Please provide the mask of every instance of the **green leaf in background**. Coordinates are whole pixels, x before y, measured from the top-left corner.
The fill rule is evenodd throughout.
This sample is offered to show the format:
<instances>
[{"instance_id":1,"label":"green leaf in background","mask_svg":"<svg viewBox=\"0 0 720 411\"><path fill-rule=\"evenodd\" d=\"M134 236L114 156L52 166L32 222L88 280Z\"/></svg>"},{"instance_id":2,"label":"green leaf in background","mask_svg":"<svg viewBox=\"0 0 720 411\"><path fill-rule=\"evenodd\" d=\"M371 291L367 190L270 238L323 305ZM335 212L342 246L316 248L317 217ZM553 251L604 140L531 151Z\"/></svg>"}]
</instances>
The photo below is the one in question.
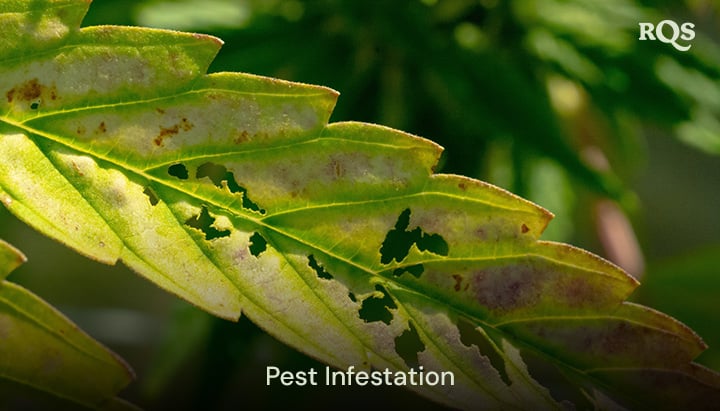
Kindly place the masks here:
<instances>
[{"instance_id":1,"label":"green leaf in background","mask_svg":"<svg viewBox=\"0 0 720 411\"><path fill-rule=\"evenodd\" d=\"M611 400L632 408L706 408L720 402L719 375L691 362L706 347L691 330L667 316L641 306L624 302L638 283L611 263L571 246L538 240L552 216L546 210L489 184L458 175L432 174L442 148L429 141L381 126L350 122L327 124L338 94L330 89L238 73L204 74L221 41L205 35L126 27L77 27L89 3L87 1L0 2L3 39L0 48L0 172L0 200L11 212L40 231L103 263L121 261L156 284L222 318L237 319L242 313L280 340L337 368L444 371L454 372L455 386L409 386L428 398L458 408L561 409L567 399L586 409ZM534 364L559 370L561 383L546 379Z\"/></svg>"},{"instance_id":2,"label":"green leaf in background","mask_svg":"<svg viewBox=\"0 0 720 411\"><path fill-rule=\"evenodd\" d=\"M720 329L715 319L706 313L720 313L720 279L717 274L720 263L720 246L713 246L665 259L649 267L647 279L638 291L637 300L657 308L683 321L703 336L710 344L710 348L701 355L702 363L716 369L720 368L720 346L712 344L720 341Z\"/></svg>"},{"instance_id":3,"label":"green leaf in background","mask_svg":"<svg viewBox=\"0 0 720 411\"><path fill-rule=\"evenodd\" d=\"M24 255L0 239L0 322L0 408L9 410L24 409L102 409L111 410L134 409L130 405L116 398L116 394L132 380L134 374L121 359L84 333L65 317L46 303L25 289L4 279L10 272L24 261Z\"/></svg>"}]
</instances>

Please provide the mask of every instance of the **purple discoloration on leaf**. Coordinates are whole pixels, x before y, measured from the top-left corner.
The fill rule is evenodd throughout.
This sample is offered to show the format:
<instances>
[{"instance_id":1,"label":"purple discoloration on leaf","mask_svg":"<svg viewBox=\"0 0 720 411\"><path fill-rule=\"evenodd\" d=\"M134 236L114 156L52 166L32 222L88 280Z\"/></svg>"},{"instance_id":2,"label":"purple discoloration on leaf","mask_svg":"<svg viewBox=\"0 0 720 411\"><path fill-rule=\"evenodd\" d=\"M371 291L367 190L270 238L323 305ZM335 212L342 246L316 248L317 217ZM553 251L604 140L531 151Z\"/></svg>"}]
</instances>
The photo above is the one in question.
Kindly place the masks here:
<instances>
[{"instance_id":1,"label":"purple discoloration on leaf","mask_svg":"<svg viewBox=\"0 0 720 411\"><path fill-rule=\"evenodd\" d=\"M533 306L539 301L546 275L545 273L533 267L519 265L510 267L495 267L473 272L470 277L469 281L471 285L468 291L474 295L479 304L499 313L504 314L508 312Z\"/></svg>"}]
</instances>

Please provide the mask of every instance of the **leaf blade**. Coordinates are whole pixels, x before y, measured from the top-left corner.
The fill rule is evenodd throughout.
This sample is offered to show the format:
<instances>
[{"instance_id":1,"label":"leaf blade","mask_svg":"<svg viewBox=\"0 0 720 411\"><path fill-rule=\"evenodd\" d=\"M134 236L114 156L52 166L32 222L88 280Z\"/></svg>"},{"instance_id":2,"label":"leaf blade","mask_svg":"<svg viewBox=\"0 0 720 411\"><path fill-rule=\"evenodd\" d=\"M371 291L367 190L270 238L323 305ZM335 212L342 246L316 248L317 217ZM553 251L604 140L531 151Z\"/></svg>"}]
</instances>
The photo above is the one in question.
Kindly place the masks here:
<instances>
[{"instance_id":1,"label":"leaf blade","mask_svg":"<svg viewBox=\"0 0 720 411\"><path fill-rule=\"evenodd\" d=\"M4 280L0 284L0 336L3 348L0 352L0 386L20 384L20 388L6 393L0 403L4 407L14 408L15 401L56 406L68 401L78 406L96 409L109 401L134 378L133 372L121 359L84 333L65 317L39 298L20 286ZM4 242L0 242L0 270L9 271L24 260L23 256ZM24 397L28 388L34 397L33 389L50 395L49 399ZM46 404L42 401L51 401Z\"/></svg>"}]
</instances>

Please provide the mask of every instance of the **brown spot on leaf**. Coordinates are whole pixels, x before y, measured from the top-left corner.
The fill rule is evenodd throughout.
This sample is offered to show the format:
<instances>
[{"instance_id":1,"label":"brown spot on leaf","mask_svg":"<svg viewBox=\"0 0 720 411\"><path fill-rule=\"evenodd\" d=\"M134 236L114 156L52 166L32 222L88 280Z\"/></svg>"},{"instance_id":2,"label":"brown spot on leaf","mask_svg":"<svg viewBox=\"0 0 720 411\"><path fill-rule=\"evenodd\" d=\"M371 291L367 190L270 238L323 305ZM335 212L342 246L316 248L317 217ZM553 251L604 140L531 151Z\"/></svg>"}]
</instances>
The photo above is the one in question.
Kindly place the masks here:
<instances>
[{"instance_id":1,"label":"brown spot on leaf","mask_svg":"<svg viewBox=\"0 0 720 411\"><path fill-rule=\"evenodd\" d=\"M177 123L170 127L166 127L160 126L160 132L157 137L153 140L156 146L161 146L165 138L169 138L179 134L180 131L187 131L191 130L195 125L188 121L184 116L179 123Z\"/></svg>"},{"instance_id":2,"label":"brown spot on leaf","mask_svg":"<svg viewBox=\"0 0 720 411\"><path fill-rule=\"evenodd\" d=\"M187 131L191 130L194 126L195 125L191 123L186 119L188 118L183 117L181 120L180 124L179 124L182 129L182 130Z\"/></svg>"},{"instance_id":3,"label":"brown spot on leaf","mask_svg":"<svg viewBox=\"0 0 720 411\"><path fill-rule=\"evenodd\" d=\"M34 100L40 97L42 93L41 85L36 77L11 89L6 93L7 101L12 102L16 100L16 99L26 101Z\"/></svg>"},{"instance_id":4,"label":"brown spot on leaf","mask_svg":"<svg viewBox=\"0 0 720 411\"><path fill-rule=\"evenodd\" d=\"M241 144L247 142L250 138L249 133L245 130L240 131L237 136L234 140L235 144Z\"/></svg>"},{"instance_id":5,"label":"brown spot on leaf","mask_svg":"<svg viewBox=\"0 0 720 411\"><path fill-rule=\"evenodd\" d=\"M56 87L55 85L49 86L43 85L36 77L12 88L6 92L6 98L8 103L17 102L24 102L31 103L31 108L37 108L39 104L38 100L42 101L43 99L56 100L59 98Z\"/></svg>"},{"instance_id":6,"label":"brown spot on leaf","mask_svg":"<svg viewBox=\"0 0 720 411\"><path fill-rule=\"evenodd\" d=\"M458 274L453 274L452 276L455 281L454 290L456 291L460 291L461 289L462 280L463 280L462 276Z\"/></svg>"},{"instance_id":7,"label":"brown spot on leaf","mask_svg":"<svg viewBox=\"0 0 720 411\"><path fill-rule=\"evenodd\" d=\"M461 182L461 183L458 184L458 188L459 188L464 191L468 188L467 187L466 184Z\"/></svg>"},{"instance_id":8,"label":"brown spot on leaf","mask_svg":"<svg viewBox=\"0 0 720 411\"><path fill-rule=\"evenodd\" d=\"M84 174L80 169L75 161L72 161L71 165L76 175L83 177L84 175Z\"/></svg>"},{"instance_id":9,"label":"brown spot on leaf","mask_svg":"<svg viewBox=\"0 0 720 411\"><path fill-rule=\"evenodd\" d=\"M103 121L101 121L98 126L95 130L94 133L97 135L106 133L107 131L106 123Z\"/></svg>"},{"instance_id":10,"label":"brown spot on leaf","mask_svg":"<svg viewBox=\"0 0 720 411\"><path fill-rule=\"evenodd\" d=\"M81 125L77 127L76 132L79 135L84 135L86 132L86 130L84 126Z\"/></svg>"},{"instance_id":11,"label":"brown spot on leaf","mask_svg":"<svg viewBox=\"0 0 720 411\"><path fill-rule=\"evenodd\" d=\"M328 165L328 173L336 179L342 178L345 174L345 169L342 163L336 159L331 159L330 163Z\"/></svg>"},{"instance_id":12,"label":"brown spot on leaf","mask_svg":"<svg viewBox=\"0 0 720 411\"><path fill-rule=\"evenodd\" d=\"M171 127L167 128L160 126L160 133L157 138L163 138L169 136L175 135L175 134L179 133L179 125L176 124Z\"/></svg>"},{"instance_id":13,"label":"brown spot on leaf","mask_svg":"<svg viewBox=\"0 0 720 411\"><path fill-rule=\"evenodd\" d=\"M523 234L529 232L530 230L527 225L523 223L521 227L521 231Z\"/></svg>"},{"instance_id":14,"label":"brown spot on leaf","mask_svg":"<svg viewBox=\"0 0 720 411\"><path fill-rule=\"evenodd\" d=\"M165 110L161 108L156 108L156 112L160 114L165 114Z\"/></svg>"}]
</instances>

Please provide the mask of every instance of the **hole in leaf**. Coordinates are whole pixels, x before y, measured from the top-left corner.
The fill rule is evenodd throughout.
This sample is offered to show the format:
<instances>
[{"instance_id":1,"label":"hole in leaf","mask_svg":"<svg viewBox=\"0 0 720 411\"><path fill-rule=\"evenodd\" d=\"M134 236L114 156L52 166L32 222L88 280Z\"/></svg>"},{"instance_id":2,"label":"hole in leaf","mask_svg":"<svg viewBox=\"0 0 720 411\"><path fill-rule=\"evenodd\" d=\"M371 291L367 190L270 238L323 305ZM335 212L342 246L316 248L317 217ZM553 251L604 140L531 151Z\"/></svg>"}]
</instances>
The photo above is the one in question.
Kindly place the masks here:
<instances>
[{"instance_id":1,"label":"hole in leaf","mask_svg":"<svg viewBox=\"0 0 720 411\"><path fill-rule=\"evenodd\" d=\"M357 299L354 293L350 292L349 292L348 296L352 302L357 302Z\"/></svg>"},{"instance_id":2,"label":"hole in leaf","mask_svg":"<svg viewBox=\"0 0 720 411\"><path fill-rule=\"evenodd\" d=\"M33 102L30 104L30 108L33 110L37 110L39 107L39 102Z\"/></svg>"},{"instance_id":3,"label":"hole in leaf","mask_svg":"<svg viewBox=\"0 0 720 411\"><path fill-rule=\"evenodd\" d=\"M309 264L310 267L314 270L319 278L331 280L334 277L330 274L322 267L318 264L313 254L308 257Z\"/></svg>"},{"instance_id":4,"label":"hole in leaf","mask_svg":"<svg viewBox=\"0 0 720 411\"><path fill-rule=\"evenodd\" d=\"M410 231L407 231L411 213L410 209L405 209L400 215L393 229L388 232L380 248L381 258L381 263L388 264L394 259L399 263L407 256L412 245L415 244L420 251L428 251L440 255L448 255L449 249L447 242L438 234L426 234L419 226Z\"/></svg>"},{"instance_id":5,"label":"hole in leaf","mask_svg":"<svg viewBox=\"0 0 720 411\"><path fill-rule=\"evenodd\" d=\"M424 271L424 266L421 264L414 265L403 267L398 268L393 271L394 276L398 277L405 273L405 272L409 273L418 279Z\"/></svg>"},{"instance_id":6,"label":"hole in leaf","mask_svg":"<svg viewBox=\"0 0 720 411\"><path fill-rule=\"evenodd\" d=\"M398 354L404 360L408 367L413 368L417 368L419 365L418 353L425 350L425 345L421 340L417 331L412 322L409 322L409 329L405 330L401 335L395 338L395 350Z\"/></svg>"},{"instance_id":7,"label":"hole in leaf","mask_svg":"<svg viewBox=\"0 0 720 411\"><path fill-rule=\"evenodd\" d=\"M258 232L254 232L250 238L250 242L249 249L253 256L258 257L262 252L266 251L267 247L267 241Z\"/></svg>"},{"instance_id":8,"label":"hole in leaf","mask_svg":"<svg viewBox=\"0 0 720 411\"><path fill-rule=\"evenodd\" d=\"M228 171L224 166L208 162L199 166L196 173L196 178L208 177L218 188L223 188L223 181L232 193L242 193L242 206L244 208L264 214L265 210L260 208L258 205L249 199L246 189L238 185L233 173Z\"/></svg>"},{"instance_id":9,"label":"hole in leaf","mask_svg":"<svg viewBox=\"0 0 720 411\"><path fill-rule=\"evenodd\" d=\"M224 230L221 231L211 225L217 220L211 216L207 208L204 205L199 215L190 218L184 223L188 226L199 229L204 233L207 240L210 240L222 237L226 237L230 235L230 230Z\"/></svg>"},{"instance_id":10,"label":"hole in leaf","mask_svg":"<svg viewBox=\"0 0 720 411\"><path fill-rule=\"evenodd\" d=\"M416 228L413 232L420 232L419 239L415 242L420 251L429 251L435 254L446 256L448 255L449 249L447 242L438 234L431 234L429 235L421 232L420 228Z\"/></svg>"},{"instance_id":11,"label":"hole in leaf","mask_svg":"<svg viewBox=\"0 0 720 411\"><path fill-rule=\"evenodd\" d=\"M559 401L566 401L575 405L576 409L598 409L589 400L585 393L583 393L583 388L579 387L577 383L572 381L572 377L566 374L545 359L532 352L531 350L521 350L520 355L527 368L528 372L533 379L543 382L543 386L549 390L551 396Z\"/></svg>"},{"instance_id":12,"label":"hole in leaf","mask_svg":"<svg viewBox=\"0 0 720 411\"><path fill-rule=\"evenodd\" d=\"M189 175L188 171L185 165L181 163L177 163L179 164L174 164L168 167L168 174L177 178L185 180L188 179Z\"/></svg>"},{"instance_id":13,"label":"hole in leaf","mask_svg":"<svg viewBox=\"0 0 720 411\"><path fill-rule=\"evenodd\" d=\"M394 302L385 289L381 285L376 285L375 289L383 294L382 298L374 296L364 299L362 305L359 311L360 318L361 318L366 322L372 322L381 321L388 325L392 320L393 316L389 309L397 308Z\"/></svg>"},{"instance_id":14,"label":"hole in leaf","mask_svg":"<svg viewBox=\"0 0 720 411\"><path fill-rule=\"evenodd\" d=\"M458 322L457 325L460 335L461 342L468 347L474 345L477 347L481 354L488 358L493 367L497 370L504 382L510 386L511 382L505 368L505 361L497 351L489 339L489 337L478 331L472 323L465 318L461 318Z\"/></svg>"},{"instance_id":15,"label":"hole in leaf","mask_svg":"<svg viewBox=\"0 0 720 411\"><path fill-rule=\"evenodd\" d=\"M154 206L158 204L159 200L159 199L155 192L148 186L146 186L143 192L148 198L151 205Z\"/></svg>"}]
</instances>

